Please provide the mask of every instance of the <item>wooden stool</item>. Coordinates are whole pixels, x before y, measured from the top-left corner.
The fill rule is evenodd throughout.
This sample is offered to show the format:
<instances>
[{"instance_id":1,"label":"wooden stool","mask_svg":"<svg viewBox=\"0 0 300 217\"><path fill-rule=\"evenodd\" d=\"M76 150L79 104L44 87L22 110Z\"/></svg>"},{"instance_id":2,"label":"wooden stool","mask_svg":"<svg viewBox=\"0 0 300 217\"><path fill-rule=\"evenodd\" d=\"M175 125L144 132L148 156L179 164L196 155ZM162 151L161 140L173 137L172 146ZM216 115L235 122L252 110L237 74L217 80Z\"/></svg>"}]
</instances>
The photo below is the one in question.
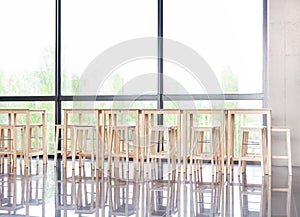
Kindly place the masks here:
<instances>
[{"instance_id":1,"label":"wooden stool","mask_svg":"<svg viewBox=\"0 0 300 217\"><path fill-rule=\"evenodd\" d=\"M109 142L108 163L108 173L109 205L109 216L130 216L134 214L138 209L139 202L138 201L138 148L136 142L136 126L130 125L128 126L113 126L110 128L111 130ZM134 163L133 180L130 176L129 171L129 162L132 158Z\"/></svg>"},{"instance_id":2,"label":"wooden stool","mask_svg":"<svg viewBox=\"0 0 300 217\"><path fill-rule=\"evenodd\" d=\"M55 141L55 145L54 152L55 150L54 157L54 167L56 167L57 163L57 155L60 153L62 157L62 159L63 167L66 168L67 163L67 159L68 157L72 157L72 150L74 135L74 130L72 125L68 125L67 128L67 136L68 134L67 143L67 147L63 147L63 146L65 143L63 142L64 138L63 139L64 132L63 134L64 126L65 125L56 125ZM58 147L60 141L61 143L61 150L58 150Z\"/></svg>"},{"instance_id":3,"label":"wooden stool","mask_svg":"<svg viewBox=\"0 0 300 217\"><path fill-rule=\"evenodd\" d=\"M288 171L289 175L292 175L292 168L291 151L291 146L290 129L288 128L280 127L272 127L272 133L278 132L285 133L286 139L286 145L287 155L273 155L272 153L272 159L286 159L288 162Z\"/></svg>"},{"instance_id":4,"label":"wooden stool","mask_svg":"<svg viewBox=\"0 0 300 217\"><path fill-rule=\"evenodd\" d=\"M221 168L220 162L222 161L222 154L223 149L221 149L220 127L212 126L200 126L198 127L192 127L191 138L191 147L189 159L190 161L190 174L196 173L194 175L199 177L198 171L199 173L198 167L199 165L200 173L200 177L201 177L198 181L202 180L202 164L203 160L209 160L211 164L211 170L213 177L215 174L214 166L217 170L219 166ZM193 168L193 162L194 164L194 171ZM223 168L223 162L222 165Z\"/></svg>"},{"instance_id":5,"label":"wooden stool","mask_svg":"<svg viewBox=\"0 0 300 217\"><path fill-rule=\"evenodd\" d=\"M177 149L176 139L177 133L177 128L173 127L165 126L154 126L149 128L148 143L146 149L146 154L148 169L148 177L152 179L163 178L161 173L160 166L163 159L167 161L167 168L168 180L174 180L176 176L176 161L179 160L177 154L178 154ZM156 167L158 168L158 172L156 172ZM152 174L152 177L149 177L150 174ZM155 164L158 163L158 165ZM151 160L151 165L150 163Z\"/></svg>"},{"instance_id":6,"label":"wooden stool","mask_svg":"<svg viewBox=\"0 0 300 217\"><path fill-rule=\"evenodd\" d=\"M243 172L245 171L246 167L246 162L249 161L253 161L253 162L257 161L261 163L262 170L262 174L264 177L265 171L265 167L267 162L266 147L266 127L264 126L258 126L254 127L241 127L241 138L240 151L240 155L238 158L238 174L240 177L241 171L241 165L243 162L242 168Z\"/></svg>"},{"instance_id":7,"label":"wooden stool","mask_svg":"<svg viewBox=\"0 0 300 217\"><path fill-rule=\"evenodd\" d=\"M133 159L134 165L134 172L138 172L138 158L139 158L137 145L135 140L136 126L112 126L111 131L109 143L109 153L108 151L109 159L108 168L110 173L112 169L112 159L114 163L115 178L129 179L129 158ZM122 175L119 177L119 163L121 162L122 171Z\"/></svg>"},{"instance_id":8,"label":"wooden stool","mask_svg":"<svg viewBox=\"0 0 300 217\"><path fill-rule=\"evenodd\" d=\"M47 164L48 158L47 152L47 148L45 145L45 139L43 133L43 127L45 127L41 124L39 125L32 125L28 126L30 127L29 137L30 135L29 143L26 148L25 153L27 152L29 160L29 164L32 162L32 157L36 156L36 166L38 169L39 161L39 156L43 156L43 163L44 165ZM26 165L27 168L29 165Z\"/></svg>"},{"instance_id":9,"label":"wooden stool","mask_svg":"<svg viewBox=\"0 0 300 217\"><path fill-rule=\"evenodd\" d=\"M85 161L87 157L90 158L91 165L91 169L93 170L95 169L96 155L97 146L96 141L96 126L92 125L82 125L74 126L76 125L73 126L74 130L74 140L72 148L72 168L74 171L75 167L75 165L76 155L79 159L79 167L81 167L85 165Z\"/></svg>"},{"instance_id":10,"label":"wooden stool","mask_svg":"<svg viewBox=\"0 0 300 217\"><path fill-rule=\"evenodd\" d=\"M4 173L5 162L5 158L4 158L6 155L6 161L8 171L6 172L10 173L15 171L17 159L16 145L17 139L16 132L16 128L13 126L5 125L1 125L0 128L0 146L1 166L1 173Z\"/></svg>"},{"instance_id":11,"label":"wooden stool","mask_svg":"<svg viewBox=\"0 0 300 217\"><path fill-rule=\"evenodd\" d=\"M176 142L177 132L177 127L167 126L154 126L149 128L148 141L146 148L146 155L148 168L147 173L147 177L149 181L147 184L147 210L148 216L169 216L177 211L178 205L178 194L175 193L178 188L178 183L180 183L176 181L177 176L176 161L179 161L178 156L178 146ZM167 175L163 174L163 163L165 160L167 163Z\"/></svg>"}]
</instances>

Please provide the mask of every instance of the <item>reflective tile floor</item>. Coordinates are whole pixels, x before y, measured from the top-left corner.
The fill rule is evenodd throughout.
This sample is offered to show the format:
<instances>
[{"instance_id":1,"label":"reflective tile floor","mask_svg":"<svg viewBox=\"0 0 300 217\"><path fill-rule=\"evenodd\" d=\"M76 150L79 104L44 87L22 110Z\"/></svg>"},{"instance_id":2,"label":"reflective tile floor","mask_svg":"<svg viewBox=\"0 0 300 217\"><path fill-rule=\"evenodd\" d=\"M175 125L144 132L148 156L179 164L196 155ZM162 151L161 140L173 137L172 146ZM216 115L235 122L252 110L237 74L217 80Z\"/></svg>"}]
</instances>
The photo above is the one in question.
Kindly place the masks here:
<instances>
[{"instance_id":1,"label":"reflective tile floor","mask_svg":"<svg viewBox=\"0 0 300 217\"><path fill-rule=\"evenodd\" d=\"M293 176L287 176L287 167L272 167L272 176L261 176L260 167L255 165L247 166L246 174L239 178L235 175L232 179L219 175L213 178L211 176L210 165L204 166L202 173L195 177L188 175L185 180L184 175L167 176L158 180L144 179L142 175L136 178L132 175L130 180L113 177L106 174L102 174L98 171L93 171L89 168L81 169L77 168L74 172L69 167L65 170L58 165L55 169L50 159L47 166L39 165L38 170L33 166L31 171L18 171L14 174L0 173L0 216L142 216L195 216L199 217L204 216L239 216L276 216L281 217L285 216L298 217L300 210L300 168L293 168Z\"/></svg>"}]
</instances>

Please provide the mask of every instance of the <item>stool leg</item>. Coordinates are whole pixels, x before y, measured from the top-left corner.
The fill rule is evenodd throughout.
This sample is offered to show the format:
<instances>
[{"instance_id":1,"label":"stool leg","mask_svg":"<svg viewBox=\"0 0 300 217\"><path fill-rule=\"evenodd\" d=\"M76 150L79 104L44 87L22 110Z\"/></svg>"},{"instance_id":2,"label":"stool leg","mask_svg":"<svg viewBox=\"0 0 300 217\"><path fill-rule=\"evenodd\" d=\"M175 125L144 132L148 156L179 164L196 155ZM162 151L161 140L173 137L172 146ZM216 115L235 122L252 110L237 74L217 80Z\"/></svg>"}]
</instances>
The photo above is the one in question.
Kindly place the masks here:
<instances>
[{"instance_id":1,"label":"stool leg","mask_svg":"<svg viewBox=\"0 0 300 217\"><path fill-rule=\"evenodd\" d=\"M76 136L76 139L75 137L72 143L72 152L71 150L72 154L72 170L76 169L75 168L75 164L76 152L78 141L79 140L78 137L79 137L78 132L79 134L78 129L74 128L76 129L73 130L77 132L74 132L74 136ZM64 153L65 165L66 168L67 159L66 158L66 153ZM66 149L66 147L63 148ZM66 139L65 137L64 139Z\"/></svg>"},{"instance_id":2,"label":"stool leg","mask_svg":"<svg viewBox=\"0 0 300 217\"><path fill-rule=\"evenodd\" d=\"M246 167L245 160L244 162L243 158L247 152L247 148L248 136L249 133L246 131L242 131L241 134L241 138L240 155L238 161L238 176L240 176L241 172L242 169L242 172L245 172Z\"/></svg>"},{"instance_id":3,"label":"stool leg","mask_svg":"<svg viewBox=\"0 0 300 217\"><path fill-rule=\"evenodd\" d=\"M81 166L84 167L85 165L86 156L85 154L88 149L88 133L89 135L88 131L89 133L88 129L84 129L86 130L83 130L83 136L82 147L81 151L82 149L82 160L81 164L82 162Z\"/></svg>"},{"instance_id":4,"label":"stool leg","mask_svg":"<svg viewBox=\"0 0 300 217\"><path fill-rule=\"evenodd\" d=\"M35 127L34 130L35 128L35 137L36 149L39 149L39 127ZM36 168L38 172L39 162L39 155L36 155Z\"/></svg>"},{"instance_id":5,"label":"stool leg","mask_svg":"<svg viewBox=\"0 0 300 217\"><path fill-rule=\"evenodd\" d=\"M215 150L213 146L215 145L215 131L216 130L212 129L210 131L211 140L211 144L210 149L213 149L209 151L212 152L210 153L214 153ZM211 165L212 169L211 167L212 176L214 176L214 175L215 159L214 154L211 154Z\"/></svg>"},{"instance_id":6,"label":"stool leg","mask_svg":"<svg viewBox=\"0 0 300 217\"><path fill-rule=\"evenodd\" d=\"M17 157L16 153L17 145L17 133L16 129L12 130L14 131L13 134L14 134L13 139L13 151L14 149L13 158L13 165L14 163L13 168L15 170L17 166Z\"/></svg>"},{"instance_id":7,"label":"stool leg","mask_svg":"<svg viewBox=\"0 0 300 217\"><path fill-rule=\"evenodd\" d=\"M267 160L266 143L266 130L267 129L263 128L260 133L261 139L261 164L262 172L262 176L264 176L264 174L267 174Z\"/></svg>"},{"instance_id":8,"label":"stool leg","mask_svg":"<svg viewBox=\"0 0 300 217\"><path fill-rule=\"evenodd\" d=\"M197 146L197 154L203 153L203 149L204 135L204 131L201 131L196 134L197 135L196 138L196 143L198 143L197 140L198 142L198 138L200 142L199 149ZM198 176L199 176L201 181L202 181L203 161L201 158L199 161L199 162L198 166L199 164Z\"/></svg>"},{"instance_id":9,"label":"stool leg","mask_svg":"<svg viewBox=\"0 0 300 217\"><path fill-rule=\"evenodd\" d=\"M26 135L25 129L23 126L21 129L21 149L20 160L19 158L20 162L20 171L22 171L23 162L22 164L23 160L25 165L25 142L26 142L25 137L26 139L25 135Z\"/></svg>"},{"instance_id":10,"label":"stool leg","mask_svg":"<svg viewBox=\"0 0 300 217\"><path fill-rule=\"evenodd\" d=\"M107 136L108 152L108 175L111 176L111 172L112 160L112 154L111 156L112 152L113 144L112 145L113 141L113 135L114 131L110 130L110 134L109 132ZM102 145L104 145L103 143Z\"/></svg>"},{"instance_id":11,"label":"stool leg","mask_svg":"<svg viewBox=\"0 0 300 217\"><path fill-rule=\"evenodd\" d=\"M190 142L191 146L190 144L190 160L189 158L190 162L189 161L190 166L189 166L190 168L190 176L192 176L193 172L193 152L194 144L193 146L194 140L194 135L195 133L192 129L191 133Z\"/></svg>"},{"instance_id":12,"label":"stool leg","mask_svg":"<svg viewBox=\"0 0 300 217\"><path fill-rule=\"evenodd\" d=\"M16 129L12 129L12 132L10 132L14 135L12 135L11 150L14 150L12 155L11 158L12 158L11 161L12 163L11 172L14 172L15 169L17 164L16 161L17 163L16 152L17 138Z\"/></svg>"},{"instance_id":13,"label":"stool leg","mask_svg":"<svg viewBox=\"0 0 300 217\"><path fill-rule=\"evenodd\" d=\"M288 156L288 165L289 175L292 175L292 169L291 154L291 141L290 134L290 130L287 130L286 135L287 152Z\"/></svg>"},{"instance_id":14,"label":"stool leg","mask_svg":"<svg viewBox=\"0 0 300 217\"><path fill-rule=\"evenodd\" d=\"M243 149L244 135L243 136L244 132L242 132L241 135L241 140L240 138L241 143L240 150L240 155L238 161L238 176L240 176L241 172L241 160L243 151L241 150Z\"/></svg>"},{"instance_id":15,"label":"stool leg","mask_svg":"<svg viewBox=\"0 0 300 217\"><path fill-rule=\"evenodd\" d=\"M0 131L0 139L1 137L0 146L0 150L4 149L4 140L1 138L4 138L4 131L2 128ZM4 172L4 155L1 155L0 164L0 171L1 171L0 173L3 174Z\"/></svg>"},{"instance_id":16,"label":"stool leg","mask_svg":"<svg viewBox=\"0 0 300 217\"><path fill-rule=\"evenodd\" d=\"M249 138L249 133L247 130L245 133L244 131L244 136L243 136L244 138L242 146L242 156L245 156L248 152L248 145L247 145ZM247 161L243 160L245 161L242 161L242 173L245 173L246 171L246 169Z\"/></svg>"},{"instance_id":17,"label":"stool leg","mask_svg":"<svg viewBox=\"0 0 300 217\"><path fill-rule=\"evenodd\" d=\"M8 150L12 150L12 142L11 138L12 139L11 131L9 128L7 132L8 136L7 134L8 138L8 143L7 148ZM11 155L7 155L7 165L10 165L10 169L11 167L12 162L11 159Z\"/></svg>"},{"instance_id":18,"label":"stool leg","mask_svg":"<svg viewBox=\"0 0 300 217\"><path fill-rule=\"evenodd\" d=\"M56 167L57 163L58 146L59 140L59 128L60 127L56 126L55 137L55 145L54 152L55 150L54 157L54 167Z\"/></svg>"}]
</instances>

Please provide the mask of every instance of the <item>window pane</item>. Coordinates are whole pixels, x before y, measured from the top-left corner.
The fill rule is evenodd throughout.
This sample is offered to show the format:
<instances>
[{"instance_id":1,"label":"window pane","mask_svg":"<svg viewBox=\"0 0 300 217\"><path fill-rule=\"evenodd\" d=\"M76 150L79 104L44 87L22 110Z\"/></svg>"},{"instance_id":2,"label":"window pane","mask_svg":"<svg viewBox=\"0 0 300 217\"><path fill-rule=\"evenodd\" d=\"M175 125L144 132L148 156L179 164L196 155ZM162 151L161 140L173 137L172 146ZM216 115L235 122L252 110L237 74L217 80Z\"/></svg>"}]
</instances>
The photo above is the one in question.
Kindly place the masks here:
<instances>
[{"instance_id":1,"label":"window pane","mask_svg":"<svg viewBox=\"0 0 300 217\"><path fill-rule=\"evenodd\" d=\"M54 66L55 12L55 1L49 0L12 0L8 1L0 1L0 60L0 95L20 95L24 96L29 95L54 95Z\"/></svg>"},{"instance_id":2,"label":"window pane","mask_svg":"<svg viewBox=\"0 0 300 217\"><path fill-rule=\"evenodd\" d=\"M200 0L168 0L164 2L164 36L182 43L195 50L209 65L215 74L224 93L262 93L262 40L263 4L262 0L228 0L224 1L220 0L212 0L208 1ZM184 78L191 80L186 74L182 68L176 67L169 68L165 67L165 74L177 74ZM191 93L201 93L201 89L193 88L190 85L186 89ZM165 88L166 93L178 93L178 90ZM181 84L186 87L186 84Z\"/></svg>"},{"instance_id":3,"label":"window pane","mask_svg":"<svg viewBox=\"0 0 300 217\"><path fill-rule=\"evenodd\" d=\"M62 0L62 56L63 64L62 91L64 95L77 94L82 94L77 92L78 83L87 67L97 56L115 45L127 40L142 37L155 37L157 30L157 2L146 0L129 0L131 1L117 0L104 1L92 0L84 1ZM95 73L98 73L106 79L101 80L97 87L101 94L122 94L111 88L116 81L113 76L114 72L101 71L101 69ZM126 81L128 73L133 73L128 69L124 69L119 74L117 69L118 79ZM142 64L130 64L134 67L134 71L139 71L140 74L146 73ZM150 68L157 72L157 63L150 60ZM89 92L85 94L95 95L95 92Z\"/></svg>"}]
</instances>

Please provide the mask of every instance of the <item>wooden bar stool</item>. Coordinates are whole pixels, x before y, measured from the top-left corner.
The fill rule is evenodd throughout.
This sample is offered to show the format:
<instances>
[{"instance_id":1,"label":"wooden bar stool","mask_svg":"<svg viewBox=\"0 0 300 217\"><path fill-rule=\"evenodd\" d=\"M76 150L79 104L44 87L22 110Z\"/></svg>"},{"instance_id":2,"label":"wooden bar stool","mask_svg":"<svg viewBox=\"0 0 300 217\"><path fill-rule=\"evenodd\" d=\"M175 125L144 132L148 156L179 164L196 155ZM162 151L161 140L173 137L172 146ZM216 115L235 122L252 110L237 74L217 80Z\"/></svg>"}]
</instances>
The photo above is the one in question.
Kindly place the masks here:
<instances>
[{"instance_id":1,"label":"wooden bar stool","mask_svg":"<svg viewBox=\"0 0 300 217\"><path fill-rule=\"evenodd\" d=\"M241 171L241 165L242 167L242 172L245 172L246 168L246 163L247 161L251 161L253 162L257 161L261 163L262 173L263 177L265 173L265 168L267 164L266 145L266 127L264 126L254 126L252 127L241 127L241 136L240 151L240 155L238 158L238 174L240 177Z\"/></svg>"},{"instance_id":2,"label":"wooden bar stool","mask_svg":"<svg viewBox=\"0 0 300 217\"><path fill-rule=\"evenodd\" d=\"M36 168L38 168L39 164L39 157L42 156L43 156L43 164L47 164L48 159L47 154L47 150L45 146L44 147L43 137L45 136L43 133L43 127L45 127L41 124L38 124L34 125L30 125L29 128L29 142L27 147L27 150L24 150L27 152L29 160L29 165L31 165L32 159L34 156L36 160Z\"/></svg>"},{"instance_id":3,"label":"wooden bar stool","mask_svg":"<svg viewBox=\"0 0 300 217\"><path fill-rule=\"evenodd\" d=\"M176 142L177 140L177 128L172 126L153 126L149 128L148 141L146 148L146 154L148 170L147 171L147 177L149 181L147 185L147 210L148 216L169 216L177 211L178 207L178 194L175 193L178 188L179 182L176 181L177 176L177 172L176 163L178 159L178 146ZM165 161L167 165L165 169L164 165Z\"/></svg>"},{"instance_id":4,"label":"wooden bar stool","mask_svg":"<svg viewBox=\"0 0 300 217\"><path fill-rule=\"evenodd\" d=\"M178 155L176 139L177 135L177 127L161 126L154 126L149 128L148 143L146 149L146 154L148 169L148 176L151 180L159 178L163 178L163 174L161 174L161 164L163 160L167 161L167 180L175 179L176 175L176 164ZM158 168L158 170L155 169ZM150 163L151 160L151 165Z\"/></svg>"},{"instance_id":5,"label":"wooden bar stool","mask_svg":"<svg viewBox=\"0 0 300 217\"><path fill-rule=\"evenodd\" d=\"M74 171L75 167L75 165L76 155L79 159L79 167L83 167L85 164L86 158L90 158L91 168L93 170L95 169L97 144L96 143L96 133L97 133L95 125L75 125L73 126L74 130L74 140L72 148L72 168Z\"/></svg>"},{"instance_id":6,"label":"wooden bar stool","mask_svg":"<svg viewBox=\"0 0 300 217\"><path fill-rule=\"evenodd\" d=\"M112 126L111 129L109 147L109 162L108 160L109 173L112 169L112 160L114 163L115 178L124 178L129 179L129 163L130 159L133 159L134 165L134 172L138 172L138 150L136 142L136 126ZM120 161L121 163L121 168L122 176L116 175L119 171Z\"/></svg>"},{"instance_id":7,"label":"wooden bar stool","mask_svg":"<svg viewBox=\"0 0 300 217\"><path fill-rule=\"evenodd\" d=\"M68 125L67 128L67 143L64 143L64 137L63 139L64 131L63 133L64 127L64 125L56 125L55 138L55 145L54 152L55 150L54 157L54 167L56 167L58 154L61 154L62 158L63 167L66 168L67 163L67 159L68 157L72 157L72 149L74 137L74 130L72 125ZM59 143L60 141L61 145L61 150L58 149ZM64 147L64 144L67 144L67 147Z\"/></svg>"},{"instance_id":8,"label":"wooden bar stool","mask_svg":"<svg viewBox=\"0 0 300 217\"><path fill-rule=\"evenodd\" d=\"M111 126L110 128L111 132L110 133L108 158L109 160L108 164L109 172L108 178L109 200L110 205L109 208L109 216L130 216L136 213L138 209L138 184L137 180L138 170L138 165L139 155L136 140L137 133L135 125L129 125L127 126ZM133 159L134 167L133 176L133 180L131 179L132 177L130 173L129 166L130 159Z\"/></svg>"},{"instance_id":9,"label":"wooden bar stool","mask_svg":"<svg viewBox=\"0 0 300 217\"><path fill-rule=\"evenodd\" d=\"M202 168L203 160L208 160L211 164L211 168L212 176L216 175L215 174L215 166L217 171L219 167L221 171L223 164L219 165L222 160L222 156L221 153L223 149L221 149L220 127L216 126L200 126L198 127L192 127L191 131L191 147L189 159L190 161L190 174L194 173L195 177L198 177L200 182L202 179Z\"/></svg>"},{"instance_id":10,"label":"wooden bar stool","mask_svg":"<svg viewBox=\"0 0 300 217\"><path fill-rule=\"evenodd\" d=\"M17 141L16 130L14 126L5 125L1 125L0 128L0 146L1 166L1 173L4 173L5 161L5 156L6 158L7 172L10 173L14 172L16 167L17 158L16 143Z\"/></svg>"},{"instance_id":11,"label":"wooden bar stool","mask_svg":"<svg viewBox=\"0 0 300 217\"><path fill-rule=\"evenodd\" d=\"M272 127L272 133L285 133L286 141L286 150L287 154L285 155L273 155L272 153L272 159L286 159L288 162L288 171L289 175L292 175L292 168L291 151L291 145L290 130L289 128L281 127Z\"/></svg>"}]
</instances>

